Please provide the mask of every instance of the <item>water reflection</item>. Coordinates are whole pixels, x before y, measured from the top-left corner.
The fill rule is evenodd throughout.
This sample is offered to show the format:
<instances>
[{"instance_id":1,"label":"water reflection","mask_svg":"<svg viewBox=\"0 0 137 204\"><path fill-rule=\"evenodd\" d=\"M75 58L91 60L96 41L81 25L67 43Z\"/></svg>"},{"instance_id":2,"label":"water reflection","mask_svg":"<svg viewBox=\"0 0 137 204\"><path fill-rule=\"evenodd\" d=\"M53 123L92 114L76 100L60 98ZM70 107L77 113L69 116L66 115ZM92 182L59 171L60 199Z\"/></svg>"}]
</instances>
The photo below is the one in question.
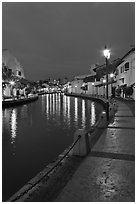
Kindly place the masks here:
<instances>
[{"instance_id":1,"label":"water reflection","mask_svg":"<svg viewBox=\"0 0 137 204\"><path fill-rule=\"evenodd\" d=\"M47 117L49 120L49 107L50 109L49 104L49 94L47 94L46 99L46 111Z\"/></svg>"},{"instance_id":2,"label":"water reflection","mask_svg":"<svg viewBox=\"0 0 137 204\"><path fill-rule=\"evenodd\" d=\"M42 111L44 114L45 110L45 98L43 94L42 96L42 100L41 98L42 104Z\"/></svg>"},{"instance_id":3,"label":"water reflection","mask_svg":"<svg viewBox=\"0 0 137 204\"><path fill-rule=\"evenodd\" d=\"M67 97L67 116L66 116L68 119L68 123L70 126L70 119L71 121L70 114L70 97Z\"/></svg>"},{"instance_id":4,"label":"water reflection","mask_svg":"<svg viewBox=\"0 0 137 204\"><path fill-rule=\"evenodd\" d=\"M55 113L55 94L53 94L52 100L53 112L53 116Z\"/></svg>"},{"instance_id":5,"label":"water reflection","mask_svg":"<svg viewBox=\"0 0 137 204\"><path fill-rule=\"evenodd\" d=\"M74 105L74 114L75 112L74 116L74 120L76 125L78 125L78 98L75 98Z\"/></svg>"},{"instance_id":6,"label":"water reflection","mask_svg":"<svg viewBox=\"0 0 137 204\"><path fill-rule=\"evenodd\" d=\"M60 116L60 111L61 113L60 109L61 111L61 95L59 93L57 96L57 115Z\"/></svg>"},{"instance_id":7,"label":"water reflection","mask_svg":"<svg viewBox=\"0 0 137 204\"><path fill-rule=\"evenodd\" d=\"M82 127L85 128L86 126L85 127L86 122L85 113L85 100L82 100Z\"/></svg>"},{"instance_id":8,"label":"water reflection","mask_svg":"<svg viewBox=\"0 0 137 204\"><path fill-rule=\"evenodd\" d=\"M11 113L10 128L11 126L11 144L15 143L15 141L17 130L17 110L15 109L13 109Z\"/></svg>"},{"instance_id":9,"label":"water reflection","mask_svg":"<svg viewBox=\"0 0 137 204\"><path fill-rule=\"evenodd\" d=\"M70 125L70 121L74 119L74 121L77 128L80 123L80 127L85 128L86 128L88 122L90 126L92 126L94 125L96 120L95 103L93 102L88 101L86 104L86 101L84 99L72 98L70 101L70 97L65 96L67 95L55 94L48 94L43 97L42 98L42 109L43 113L46 112L46 116L48 120L52 117L50 116L54 116L54 118L59 117L62 115L63 115L63 121L68 123L67 124L69 127ZM86 121L88 114L91 117ZM73 115L73 111L74 109L74 113Z\"/></svg>"},{"instance_id":10,"label":"water reflection","mask_svg":"<svg viewBox=\"0 0 137 204\"><path fill-rule=\"evenodd\" d=\"M92 127L95 123L96 116L95 113L95 103L93 101L91 104L91 121L90 119L91 123L91 125Z\"/></svg>"},{"instance_id":11,"label":"water reflection","mask_svg":"<svg viewBox=\"0 0 137 204\"><path fill-rule=\"evenodd\" d=\"M40 96L38 101L33 103L28 104L14 108L4 109L3 112L3 161L4 165L3 166L4 172L9 172L3 175L5 182L3 189L4 198L5 200L19 189L23 184L27 182L29 178L36 175L45 165L53 160L67 148L73 141L73 136L75 131L80 128L85 128L87 129L96 122L97 118L103 107L95 103L78 98L70 97L60 94L45 94L47 95ZM17 176L18 172L22 172L21 179L17 179ZM11 182L11 177L15 182L13 186L12 186ZM21 171L24 167L25 171ZM19 173L18 178L21 178Z\"/></svg>"},{"instance_id":12,"label":"water reflection","mask_svg":"<svg viewBox=\"0 0 137 204\"><path fill-rule=\"evenodd\" d=\"M20 109L21 117L21 118L26 119L28 116L28 106L27 105L23 105L22 108L21 106L19 110L18 108L18 113L19 111ZM16 110L17 112L17 109Z\"/></svg>"},{"instance_id":13,"label":"water reflection","mask_svg":"<svg viewBox=\"0 0 137 204\"><path fill-rule=\"evenodd\" d=\"M64 98L63 103L63 115L65 116L64 119L66 119L67 107L67 96L64 95L63 100Z\"/></svg>"}]
</instances>

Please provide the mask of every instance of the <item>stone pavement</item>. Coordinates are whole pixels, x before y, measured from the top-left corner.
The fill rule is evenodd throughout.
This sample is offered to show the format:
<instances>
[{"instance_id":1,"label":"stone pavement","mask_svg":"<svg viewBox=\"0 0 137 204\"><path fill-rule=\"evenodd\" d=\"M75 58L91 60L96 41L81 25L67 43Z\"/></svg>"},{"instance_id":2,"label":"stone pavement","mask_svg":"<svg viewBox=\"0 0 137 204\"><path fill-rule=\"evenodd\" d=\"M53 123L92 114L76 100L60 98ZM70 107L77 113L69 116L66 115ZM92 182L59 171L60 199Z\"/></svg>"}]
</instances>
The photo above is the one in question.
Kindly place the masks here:
<instances>
[{"instance_id":1,"label":"stone pavement","mask_svg":"<svg viewBox=\"0 0 137 204\"><path fill-rule=\"evenodd\" d=\"M98 141L92 149L90 153L83 161L67 184L58 196L54 201L57 202L135 202L135 119L132 113L127 105L117 100L118 106L118 110L113 121L109 125L107 129L102 134Z\"/></svg>"}]
</instances>

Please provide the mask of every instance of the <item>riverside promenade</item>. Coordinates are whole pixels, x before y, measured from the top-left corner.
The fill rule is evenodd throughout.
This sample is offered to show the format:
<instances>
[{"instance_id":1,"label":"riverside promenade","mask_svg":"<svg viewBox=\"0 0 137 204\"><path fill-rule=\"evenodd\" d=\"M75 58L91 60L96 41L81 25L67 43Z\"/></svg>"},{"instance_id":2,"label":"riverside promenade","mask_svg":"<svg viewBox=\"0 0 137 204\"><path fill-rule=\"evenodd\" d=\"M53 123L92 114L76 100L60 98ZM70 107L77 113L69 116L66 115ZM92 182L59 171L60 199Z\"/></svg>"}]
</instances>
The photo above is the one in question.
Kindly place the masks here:
<instances>
[{"instance_id":1,"label":"riverside promenade","mask_svg":"<svg viewBox=\"0 0 137 204\"><path fill-rule=\"evenodd\" d=\"M71 156L66 159L63 163L57 170L55 174L54 173L48 181L47 178L43 178L48 167L25 185L23 188L9 199L8 202L134 202L135 200L135 115L134 108L132 109L129 102L126 103L122 101L116 99L118 109L115 115L112 120L109 124L107 128L100 130L98 139L94 145L92 145L91 150L86 157L75 156Z\"/></svg>"},{"instance_id":2,"label":"riverside promenade","mask_svg":"<svg viewBox=\"0 0 137 204\"><path fill-rule=\"evenodd\" d=\"M122 102L117 100L118 109L112 122L108 126L108 127L103 133L86 158L81 163L76 171L73 176L54 201L57 202L135 202L135 119L134 115L126 104Z\"/></svg>"}]
</instances>

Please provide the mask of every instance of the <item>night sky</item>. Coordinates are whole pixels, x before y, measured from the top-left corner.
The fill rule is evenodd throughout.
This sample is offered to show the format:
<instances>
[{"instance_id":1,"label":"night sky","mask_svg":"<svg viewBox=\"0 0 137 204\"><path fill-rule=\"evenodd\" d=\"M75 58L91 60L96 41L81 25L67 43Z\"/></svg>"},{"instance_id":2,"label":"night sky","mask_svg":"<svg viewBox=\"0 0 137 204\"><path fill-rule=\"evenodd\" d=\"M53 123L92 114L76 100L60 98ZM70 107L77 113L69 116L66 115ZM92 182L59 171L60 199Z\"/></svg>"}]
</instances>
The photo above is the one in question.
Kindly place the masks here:
<instances>
[{"instance_id":1,"label":"night sky","mask_svg":"<svg viewBox=\"0 0 137 204\"><path fill-rule=\"evenodd\" d=\"M105 61L101 51L102 51L106 43L111 50L111 60L121 57L135 44L135 3L120 3L116 2L114 3L84 2L61 2L51 2L35 3L37 2L27 3L28 2L20 3L17 2L13 3L6 3L2 3L2 47L8 49L19 61L23 65L26 78L32 80L46 79L50 77L52 78L67 77L70 79L74 76L90 73L90 65L97 63L101 64Z\"/></svg>"}]
</instances>

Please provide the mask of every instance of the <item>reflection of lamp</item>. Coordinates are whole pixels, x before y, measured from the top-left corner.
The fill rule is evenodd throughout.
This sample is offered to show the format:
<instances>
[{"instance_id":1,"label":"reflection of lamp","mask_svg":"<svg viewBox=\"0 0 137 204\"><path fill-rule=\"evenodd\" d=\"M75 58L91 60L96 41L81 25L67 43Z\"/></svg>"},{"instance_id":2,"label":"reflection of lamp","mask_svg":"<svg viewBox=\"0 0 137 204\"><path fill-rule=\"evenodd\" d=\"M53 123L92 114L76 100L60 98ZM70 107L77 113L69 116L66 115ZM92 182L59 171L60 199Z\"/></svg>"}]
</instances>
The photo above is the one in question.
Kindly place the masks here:
<instances>
[{"instance_id":1,"label":"reflection of lamp","mask_svg":"<svg viewBox=\"0 0 137 204\"><path fill-rule=\"evenodd\" d=\"M104 51L104 56L106 60L106 98L107 102L106 103L106 110L107 120L109 120L109 108L108 95L108 60L110 57L110 52L107 48L106 45Z\"/></svg>"},{"instance_id":2,"label":"reflection of lamp","mask_svg":"<svg viewBox=\"0 0 137 204\"><path fill-rule=\"evenodd\" d=\"M16 136L17 132L17 114L16 109L13 109L11 113L11 119L10 123L11 129L11 139L12 139L11 143L13 144L15 141Z\"/></svg>"},{"instance_id":3,"label":"reflection of lamp","mask_svg":"<svg viewBox=\"0 0 137 204\"><path fill-rule=\"evenodd\" d=\"M83 98L82 103L82 127L85 128L85 121L86 123L85 117L85 113L86 109L85 104L85 100Z\"/></svg>"}]
</instances>

